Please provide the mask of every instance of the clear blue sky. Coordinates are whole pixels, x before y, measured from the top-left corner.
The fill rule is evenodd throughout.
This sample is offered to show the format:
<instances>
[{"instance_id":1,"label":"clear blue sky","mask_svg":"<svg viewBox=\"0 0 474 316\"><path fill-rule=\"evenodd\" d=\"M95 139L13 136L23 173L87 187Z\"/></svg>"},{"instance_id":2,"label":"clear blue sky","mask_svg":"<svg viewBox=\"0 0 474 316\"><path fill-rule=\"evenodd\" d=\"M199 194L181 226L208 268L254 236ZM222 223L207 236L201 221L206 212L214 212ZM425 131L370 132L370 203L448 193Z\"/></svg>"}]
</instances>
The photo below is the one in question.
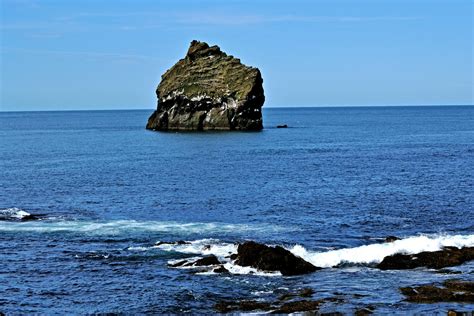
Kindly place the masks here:
<instances>
[{"instance_id":1,"label":"clear blue sky","mask_svg":"<svg viewBox=\"0 0 474 316\"><path fill-rule=\"evenodd\" d=\"M1 6L1 110L138 109L152 109L156 107L155 89L163 72L184 56L190 41L196 39L219 45L226 52L240 58L246 64L259 67L263 75L267 107L288 106L454 104L473 104L473 0L344 0L232 1L138 0L132 1L0 0Z\"/></svg>"}]
</instances>

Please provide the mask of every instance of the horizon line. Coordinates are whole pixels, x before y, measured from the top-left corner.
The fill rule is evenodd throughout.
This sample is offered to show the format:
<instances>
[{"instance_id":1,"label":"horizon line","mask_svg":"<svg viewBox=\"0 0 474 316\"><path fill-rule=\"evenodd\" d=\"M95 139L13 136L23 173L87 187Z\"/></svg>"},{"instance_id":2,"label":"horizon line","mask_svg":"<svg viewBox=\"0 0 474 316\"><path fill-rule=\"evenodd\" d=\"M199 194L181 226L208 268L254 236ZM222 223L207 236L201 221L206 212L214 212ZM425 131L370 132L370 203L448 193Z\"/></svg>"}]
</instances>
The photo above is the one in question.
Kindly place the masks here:
<instances>
[{"instance_id":1,"label":"horizon line","mask_svg":"<svg viewBox=\"0 0 474 316\"><path fill-rule=\"evenodd\" d=\"M464 107L469 106L474 106L474 104L402 104L398 105L392 104L387 105L309 105L287 106L266 106L261 108L274 109L281 109L314 108L366 108L399 107L443 107L460 106ZM33 110L35 109L25 110L4 110L0 109L0 113L17 112L69 112L92 111L143 111L147 110L154 111L157 109L155 108L151 109L145 108L109 108L99 109L88 108L84 109L41 109Z\"/></svg>"}]
</instances>

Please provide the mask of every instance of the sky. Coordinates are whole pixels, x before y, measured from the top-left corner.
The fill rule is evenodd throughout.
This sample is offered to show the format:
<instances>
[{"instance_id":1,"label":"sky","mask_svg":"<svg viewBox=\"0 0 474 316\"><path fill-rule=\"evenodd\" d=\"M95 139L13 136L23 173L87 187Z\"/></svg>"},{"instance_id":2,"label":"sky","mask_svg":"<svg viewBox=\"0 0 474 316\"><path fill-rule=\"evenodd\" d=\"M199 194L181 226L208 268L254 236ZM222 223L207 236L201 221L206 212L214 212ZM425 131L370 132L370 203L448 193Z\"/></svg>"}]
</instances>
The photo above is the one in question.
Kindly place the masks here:
<instances>
[{"instance_id":1,"label":"sky","mask_svg":"<svg viewBox=\"0 0 474 316\"><path fill-rule=\"evenodd\" d=\"M162 74L185 55L190 42L195 39L219 45L222 50L241 59L243 63L260 68L263 76L267 107L473 104L473 0L266 0L221 1L161 0L75 0L0 0L0 111L48 110L125 109L156 109L155 90Z\"/></svg>"}]
</instances>

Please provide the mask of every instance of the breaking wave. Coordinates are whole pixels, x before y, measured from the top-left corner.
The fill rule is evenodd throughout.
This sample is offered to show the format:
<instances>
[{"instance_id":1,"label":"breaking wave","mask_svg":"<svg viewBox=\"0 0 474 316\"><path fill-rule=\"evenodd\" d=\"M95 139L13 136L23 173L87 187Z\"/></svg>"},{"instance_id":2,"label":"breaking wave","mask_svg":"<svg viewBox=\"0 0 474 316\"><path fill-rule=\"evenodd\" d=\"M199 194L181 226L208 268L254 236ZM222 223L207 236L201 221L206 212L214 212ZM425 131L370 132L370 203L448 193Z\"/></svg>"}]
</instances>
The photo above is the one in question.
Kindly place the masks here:
<instances>
[{"instance_id":1,"label":"breaking wave","mask_svg":"<svg viewBox=\"0 0 474 316\"><path fill-rule=\"evenodd\" d=\"M316 252L308 250L298 244L289 249L294 254L302 258L316 266L324 268L329 267L333 267L343 263L356 264L375 264L379 263L386 257L397 253L410 254L414 254L426 251L436 251L448 246L457 247L474 247L474 235L457 235L451 236L447 235L441 236L432 236L422 235L407 238L388 243L372 244L358 247L335 250L324 252Z\"/></svg>"},{"instance_id":2,"label":"breaking wave","mask_svg":"<svg viewBox=\"0 0 474 316\"><path fill-rule=\"evenodd\" d=\"M249 274L271 276L281 276L281 272L263 272L251 267L245 267L235 264L233 260L230 259L230 255L237 253L238 244L230 243L223 243L216 239L199 239L201 240L189 241L185 244L164 244L155 246L152 248L158 248L165 251L172 251L181 253L199 255L199 257L195 257L187 258L190 263L204 256L215 255L222 264L223 267L233 274ZM212 270L215 266L211 266L211 270L204 271L199 271L198 274L215 274ZM171 260L168 263L172 265L183 260L182 257L181 259ZM193 269L193 266L180 266L181 269Z\"/></svg>"},{"instance_id":3,"label":"breaking wave","mask_svg":"<svg viewBox=\"0 0 474 316\"><path fill-rule=\"evenodd\" d=\"M25 218L31 216L31 214L19 208L14 207L12 208L0 209L0 220L20 220Z\"/></svg>"},{"instance_id":4,"label":"breaking wave","mask_svg":"<svg viewBox=\"0 0 474 316\"><path fill-rule=\"evenodd\" d=\"M464 247L474 247L474 235L445 235L439 236L421 235L406 238L392 242L373 244L358 247L320 252L308 250L299 244L292 247L286 247L289 251L318 267L326 268L335 267L341 264L370 265L379 263L386 257L397 253L414 254L426 251L435 251L440 250L444 247L450 246L459 248ZM264 272L248 267L243 267L236 265L229 255L237 253L238 244L228 243L223 243L216 239L200 239L202 240L189 241L185 244L163 244L152 247L167 251L172 251L186 254L202 256L215 255L226 269L231 273L236 274L281 275L280 273L270 273ZM168 264L172 265L184 259L170 260ZM199 274L212 274L212 271L206 271ZM187 258L192 262L197 257ZM184 267L178 267L188 269L193 267L188 266Z\"/></svg>"}]
</instances>

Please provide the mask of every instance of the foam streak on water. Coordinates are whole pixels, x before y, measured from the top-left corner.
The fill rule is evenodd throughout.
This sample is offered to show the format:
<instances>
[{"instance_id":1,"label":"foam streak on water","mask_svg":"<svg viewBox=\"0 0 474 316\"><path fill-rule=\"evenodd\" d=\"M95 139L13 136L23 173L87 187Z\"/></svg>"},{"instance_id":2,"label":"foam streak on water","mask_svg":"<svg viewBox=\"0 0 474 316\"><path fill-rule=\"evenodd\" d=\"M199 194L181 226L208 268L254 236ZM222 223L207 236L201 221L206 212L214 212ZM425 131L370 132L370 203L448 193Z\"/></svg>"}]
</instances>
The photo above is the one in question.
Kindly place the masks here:
<instances>
[{"instance_id":1,"label":"foam streak on water","mask_svg":"<svg viewBox=\"0 0 474 316\"><path fill-rule=\"evenodd\" d=\"M62 232L81 233L99 235L106 235L129 234L133 232L143 232L176 233L186 235L196 233L222 233L238 231L244 232L278 230L283 229L277 226L261 225L236 224L214 223L183 223L167 221L140 221L130 220L96 221L63 220L65 221L40 221L18 222L10 222L0 221L0 232L26 232L47 233ZM22 214L16 213L8 216L19 216Z\"/></svg>"}]
</instances>

